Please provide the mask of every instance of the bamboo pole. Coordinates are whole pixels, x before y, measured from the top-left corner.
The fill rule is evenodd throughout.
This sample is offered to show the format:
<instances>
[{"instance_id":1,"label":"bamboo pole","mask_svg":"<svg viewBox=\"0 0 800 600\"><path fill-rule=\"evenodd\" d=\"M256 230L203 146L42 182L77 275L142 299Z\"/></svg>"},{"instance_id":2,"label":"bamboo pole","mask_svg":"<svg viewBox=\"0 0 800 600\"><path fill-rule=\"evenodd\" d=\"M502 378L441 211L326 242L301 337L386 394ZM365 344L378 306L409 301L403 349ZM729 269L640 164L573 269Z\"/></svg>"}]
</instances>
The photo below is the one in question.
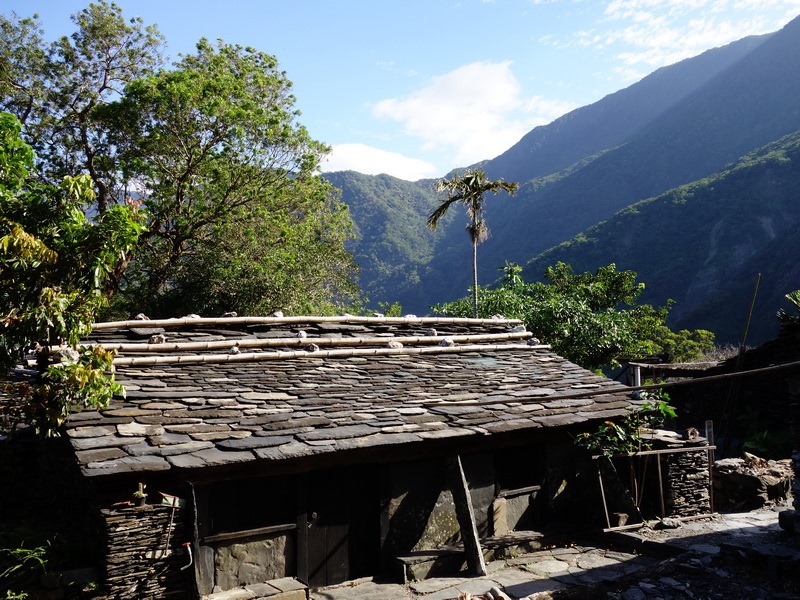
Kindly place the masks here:
<instances>
[{"instance_id":1,"label":"bamboo pole","mask_svg":"<svg viewBox=\"0 0 800 600\"><path fill-rule=\"evenodd\" d=\"M523 344L513 344L487 345L443 346L408 348L357 348L311 351L306 350L228 354L215 354L164 356L119 357L114 359L114 366L133 366L158 365L235 363L293 359L298 358L340 358L366 356L413 355L432 354L451 354L471 352L497 352L510 349L521 350L534 350L540 347Z\"/></svg>"},{"instance_id":2,"label":"bamboo pole","mask_svg":"<svg viewBox=\"0 0 800 600\"><path fill-rule=\"evenodd\" d=\"M100 346L107 350L117 350L121 352L147 352L192 351L238 348L260 348L294 346L305 346L311 343L321 346L384 346L390 341L398 341L404 344L438 344L446 337L451 339L456 343L461 343L531 338L531 332L511 332L508 333L423 336L352 337L354 338L297 337L246 339L235 338L205 342L167 342L155 344L122 342L118 343L94 343L86 344L87 347Z\"/></svg>"}]
</instances>

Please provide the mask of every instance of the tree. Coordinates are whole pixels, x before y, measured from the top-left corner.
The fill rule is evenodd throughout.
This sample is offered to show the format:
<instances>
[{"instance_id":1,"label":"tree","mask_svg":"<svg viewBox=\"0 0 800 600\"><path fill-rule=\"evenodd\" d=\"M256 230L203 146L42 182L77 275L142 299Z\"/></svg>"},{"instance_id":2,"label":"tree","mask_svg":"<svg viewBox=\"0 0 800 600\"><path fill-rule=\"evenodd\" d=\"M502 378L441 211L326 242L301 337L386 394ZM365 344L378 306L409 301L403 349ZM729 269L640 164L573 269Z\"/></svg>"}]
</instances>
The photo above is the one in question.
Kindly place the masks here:
<instances>
[{"instance_id":1,"label":"tree","mask_svg":"<svg viewBox=\"0 0 800 600\"><path fill-rule=\"evenodd\" d=\"M0 345L0 368L4 373L21 362L26 352L37 346L36 374L35 379L5 386L13 401L5 399L0 408L0 423L9 428L21 421L35 424L38 430L45 434L54 432L71 410L84 405L103 406L122 388L106 375L113 356L99 347L77 349L78 340L91 331L95 314L107 301L109 276L135 245L142 228L135 211L126 206L113 206L92 221L81 208L91 201L93 191L89 176L68 177L58 186L35 182L32 176L34 153L20 138L20 123L10 113L0 113L0 325L4 333Z\"/></svg>"},{"instance_id":2,"label":"tree","mask_svg":"<svg viewBox=\"0 0 800 600\"><path fill-rule=\"evenodd\" d=\"M351 220L345 206L333 200L327 188L318 186L316 180L307 193L297 195L305 201L301 220L281 210L258 207L253 210L237 210L228 221L214 227L209 239L192 251L190 260L184 260L172 279L168 290L160 295L156 313L176 314L176 307L180 307L179 313L220 314L233 309L242 314L270 314L278 310L296 314L336 314L341 311L331 300L345 304L358 293L352 278L352 261L342 242L349 236Z\"/></svg>"},{"instance_id":3,"label":"tree","mask_svg":"<svg viewBox=\"0 0 800 600\"><path fill-rule=\"evenodd\" d=\"M92 201L100 213L123 199L125 183L116 167L116 147L109 139L109 132L97 118L97 110L120 95L125 85L143 76L161 63L164 40L155 26L144 26L139 17L126 22L120 8L115 4L99 0L71 17L77 29L70 37L64 36L50 44L44 43L38 17L19 19L0 16L0 30L4 34L0 46L0 108L17 116L23 125L23 136L33 147L38 157L37 174L53 185L68 176L83 172L90 175L96 192Z\"/></svg>"},{"instance_id":4,"label":"tree","mask_svg":"<svg viewBox=\"0 0 800 600\"><path fill-rule=\"evenodd\" d=\"M551 345L557 353L586 368L593 369L617 365L620 358L640 357L658 353L668 353L667 359L689 360L713 347L714 338L712 333L705 330L672 332L666 324L670 307L657 308L647 304L635 304L645 285L636 281L636 273L632 271L617 271L614 264L599 268L595 274L587 273L575 274L569 265L560 262L546 269L545 278L548 282L525 283L520 276L521 268L510 262L504 267L505 279L496 289L481 289L479 295L479 314L484 317L498 314L523 320L534 336ZM448 316L468 316L470 307L468 298L434 307L435 312Z\"/></svg>"},{"instance_id":5,"label":"tree","mask_svg":"<svg viewBox=\"0 0 800 600\"><path fill-rule=\"evenodd\" d=\"M320 162L328 147L312 139L299 123L291 84L274 57L249 48L200 40L196 53L184 56L169 69L162 62L163 39L154 26L145 26L138 17L126 22L118 5L101 0L74 15L75 34L45 45L37 19L0 18L0 105L23 119L23 136L38 150L38 176L51 184L72 173L87 172L95 190L89 209L101 215L116 204L140 203L147 227L136 249L117 264L107 283L120 291L113 304L114 311L147 312L154 316L216 309L223 301L231 303L224 310L248 311L279 305L284 311L297 307L325 307L353 296L355 265L344 244L354 233L347 208L319 174ZM210 291L223 289L230 291L215 301Z\"/></svg>"},{"instance_id":6,"label":"tree","mask_svg":"<svg viewBox=\"0 0 800 600\"><path fill-rule=\"evenodd\" d=\"M505 182L501 180L490 181L483 169L475 169L466 172L463 176L456 172L451 179L444 179L439 181L436 186L437 192L445 192L450 195L428 217L427 224L433 231L453 204L460 203L464 205L469 221L467 228L472 244L472 262L473 284L472 288L473 304L473 317L478 318L478 284L477 261L477 245L488 238L490 233L484 218L484 194L491 191L496 194L502 190L514 195L520 184L514 182Z\"/></svg>"},{"instance_id":7,"label":"tree","mask_svg":"<svg viewBox=\"0 0 800 600\"><path fill-rule=\"evenodd\" d=\"M196 293L205 281L228 289L223 298L233 303L223 309L245 311L265 303L243 301L249 294L286 311L285 299L302 287L309 298L331 298L327 292L346 289L355 265L343 245L352 234L349 213L318 174L320 160L329 148L310 138L306 129L297 123L290 82L279 68L276 58L250 48L201 40L194 55L184 56L172 69L161 70L128 85L122 98L98 112L100 120L116 133L115 145L120 148L120 169L140 195L149 217L148 230L128 278L127 296L148 304L136 306L136 312L171 314L186 309L187 290Z\"/></svg>"}]
</instances>

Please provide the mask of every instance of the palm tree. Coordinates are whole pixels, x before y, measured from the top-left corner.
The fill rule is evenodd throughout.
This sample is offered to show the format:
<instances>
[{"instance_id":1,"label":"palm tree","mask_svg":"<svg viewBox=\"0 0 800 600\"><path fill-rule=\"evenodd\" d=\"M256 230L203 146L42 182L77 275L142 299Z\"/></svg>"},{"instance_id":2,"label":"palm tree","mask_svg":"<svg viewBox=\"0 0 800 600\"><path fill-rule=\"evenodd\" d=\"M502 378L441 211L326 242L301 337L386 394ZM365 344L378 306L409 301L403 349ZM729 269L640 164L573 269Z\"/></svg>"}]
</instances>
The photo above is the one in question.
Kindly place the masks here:
<instances>
[{"instance_id":1,"label":"palm tree","mask_svg":"<svg viewBox=\"0 0 800 600\"><path fill-rule=\"evenodd\" d=\"M505 182L501 180L490 181L482 169L468 170L462 177L458 172L454 172L452 179L442 179L436 185L436 192L448 192L448 196L428 218L427 225L434 231L440 220L454 203L463 203L470 221L466 227L472 241L472 258L473 284L472 288L474 317L478 318L478 298L477 245L488 238L490 233L484 218L484 193L491 191L496 194L502 189L513 196L520 185L516 182Z\"/></svg>"}]
</instances>

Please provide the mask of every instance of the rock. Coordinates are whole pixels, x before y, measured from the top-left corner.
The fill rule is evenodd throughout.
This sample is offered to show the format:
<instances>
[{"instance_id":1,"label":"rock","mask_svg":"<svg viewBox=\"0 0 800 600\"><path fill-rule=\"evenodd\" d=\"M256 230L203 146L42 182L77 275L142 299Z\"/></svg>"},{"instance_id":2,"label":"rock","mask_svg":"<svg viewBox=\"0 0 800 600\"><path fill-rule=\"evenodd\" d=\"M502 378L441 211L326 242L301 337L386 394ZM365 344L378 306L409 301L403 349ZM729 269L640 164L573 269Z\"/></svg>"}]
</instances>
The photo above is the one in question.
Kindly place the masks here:
<instances>
[{"instance_id":1,"label":"rock","mask_svg":"<svg viewBox=\"0 0 800 600\"><path fill-rule=\"evenodd\" d=\"M786 510L780 512L778 515L779 526L785 531L789 533L795 533L800 532L800 513L794 510Z\"/></svg>"},{"instance_id":2,"label":"rock","mask_svg":"<svg viewBox=\"0 0 800 600\"><path fill-rule=\"evenodd\" d=\"M511 600L511 598L501 590L497 587L492 587L489 591L488 596L494 600Z\"/></svg>"},{"instance_id":3,"label":"rock","mask_svg":"<svg viewBox=\"0 0 800 600\"><path fill-rule=\"evenodd\" d=\"M679 529L682 525L681 521L678 519L668 517L664 517L658 524L658 528L663 529Z\"/></svg>"}]
</instances>

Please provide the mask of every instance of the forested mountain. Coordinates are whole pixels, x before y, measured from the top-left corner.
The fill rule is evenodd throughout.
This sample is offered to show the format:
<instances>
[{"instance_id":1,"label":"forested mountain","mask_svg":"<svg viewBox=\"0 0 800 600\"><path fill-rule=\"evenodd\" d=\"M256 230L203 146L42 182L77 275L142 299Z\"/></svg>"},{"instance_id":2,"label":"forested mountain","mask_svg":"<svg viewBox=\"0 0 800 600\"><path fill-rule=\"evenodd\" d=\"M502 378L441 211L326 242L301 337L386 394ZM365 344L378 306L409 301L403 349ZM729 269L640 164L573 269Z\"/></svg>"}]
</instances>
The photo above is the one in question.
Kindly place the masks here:
<instances>
[{"instance_id":1,"label":"forested mountain","mask_svg":"<svg viewBox=\"0 0 800 600\"><path fill-rule=\"evenodd\" d=\"M357 242L350 246L361 272L361 289L373 306L380 301L394 301L402 297L404 305L424 306L431 301L420 284L427 271L427 264L432 260L435 244L434 234L424 225L428 214L434 209L438 202L433 186L434 180L423 180L413 183L386 175L370 176L351 171L344 171L324 175L333 185L343 191L343 199L349 207L356 229Z\"/></svg>"},{"instance_id":2,"label":"forested mountain","mask_svg":"<svg viewBox=\"0 0 800 600\"><path fill-rule=\"evenodd\" d=\"M635 270L647 284L642 300L661 304L667 298L674 299L673 326L680 328L707 328L718 332L729 341L741 340L757 276L761 273L755 313L763 317L754 320L750 332L755 339L764 339L776 334L777 322L773 317L784 294L800 286L800 134L799 130L748 155L711 177L685 185L627 207L608 220L545 252L527 264L524 271L526 278L534 279L549 265L557 261L567 262L577 271L595 270L597 266L615 262L619 268Z\"/></svg>"},{"instance_id":3,"label":"forested mountain","mask_svg":"<svg viewBox=\"0 0 800 600\"><path fill-rule=\"evenodd\" d=\"M487 202L487 220L493 236L479 248L480 279L486 284L495 279L506 260L523 264L551 248L612 217L621 210L672 189L708 178L731 177L728 166L743 156L800 129L800 65L792 58L800 55L800 17L775 34L748 38L659 70L638 83L530 132L504 154L481 164L491 177L522 183L516 198L490 197ZM728 314L729 286L751 293L756 273L776 269L787 273L784 290L771 290L771 300L762 292L761 302L772 302L756 317L769 321L783 293L800 287L800 276L790 274L795 262L781 264L764 254L766 245L780 247L793 230L774 226L775 236L752 234L742 244L744 221L716 219L718 245L717 256L735 253L735 267L703 277L709 248L693 241L706 235L704 224L675 209L648 219L645 227L625 233L650 240L650 261L633 266L631 254L642 253L617 242L614 236L603 237L603 245L590 250L597 260L571 252L574 269L592 270L610 262L636 270L648 285L648 301L663 304L668 297L678 300L674 313L675 322L714 329L723 341L738 339L745 317ZM370 176L331 174L327 175L341 190L363 235L354 248L371 301L399 300L407 311L425 313L430 305L465 295L469 285L470 246L464 230L465 218L455 212L433 237L423 228L427 213L418 211L436 203L430 180L410 184L389 178L372 185ZM401 231L397 218L415 235L414 241L403 248L397 237L385 237L369 216L390 221L392 231ZM789 211L799 198L787 184L771 189L772 199ZM704 201L726 214L733 208L716 185L703 192ZM738 203L752 202L752 213L762 210L759 191L747 193L738 182ZM556 260L555 250L530 265L527 278L539 278L546 260ZM653 236L654 231L668 230L676 223L660 222L660 218L676 220L679 225L671 237ZM684 290L674 287L684 280L696 282ZM381 186L387 191L380 200L372 194ZM675 260L677 249L687 256ZM379 274L390 266L389 277ZM727 279L736 272L737 282Z\"/></svg>"}]
</instances>

